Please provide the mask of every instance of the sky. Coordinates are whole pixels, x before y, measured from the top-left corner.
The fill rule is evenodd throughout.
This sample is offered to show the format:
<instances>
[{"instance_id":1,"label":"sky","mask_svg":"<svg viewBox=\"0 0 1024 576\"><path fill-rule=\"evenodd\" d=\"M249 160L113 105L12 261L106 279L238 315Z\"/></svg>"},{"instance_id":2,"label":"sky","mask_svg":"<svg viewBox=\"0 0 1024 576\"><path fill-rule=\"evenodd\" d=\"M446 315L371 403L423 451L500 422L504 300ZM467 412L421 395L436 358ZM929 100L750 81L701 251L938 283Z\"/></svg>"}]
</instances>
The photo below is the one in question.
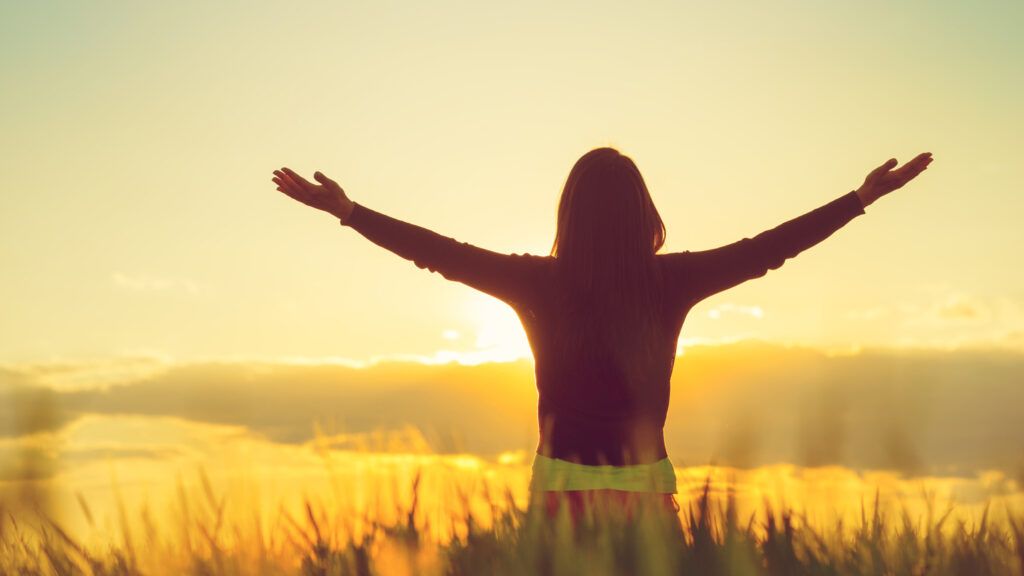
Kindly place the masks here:
<instances>
[{"instance_id":1,"label":"sky","mask_svg":"<svg viewBox=\"0 0 1024 576\"><path fill-rule=\"evenodd\" d=\"M701 302L690 312L680 338L665 441L682 484L698 486L708 464L746 470L737 492L758 504L761 489L786 485L829 504L873 494L879 470L910 481L889 485L902 495L920 495L914 478L941 478L940 493L976 505L1024 490L1024 430L1019 423L1024 352L1023 194L1024 4L1016 1L810 2L439 2L2 2L0 10L0 500L29 501L24 485L40 485L73 513L82 497L114 512L119 487L144 502L157 493L173 496L175 475L198 466L269 494L297 495L302 481L327 483L322 455L335 459L357 496L380 483L374 457L445 458L444 470L478 469L525 484L537 432L532 360L523 330L509 306L402 259L275 190L271 172L283 166L336 179L356 203L492 251L548 255L554 238L557 201L572 164L592 147L614 146L637 162L668 230L664 252L708 249L756 235L860 187L867 173L893 156L902 163L927 150L935 160L916 180L880 200L831 237L767 274Z\"/></svg>"},{"instance_id":2,"label":"sky","mask_svg":"<svg viewBox=\"0 0 1024 576\"><path fill-rule=\"evenodd\" d=\"M1018 2L716 3L444 3L81 3L60 2L4 3L0 10L0 164L5 178L0 193L0 362L10 365L117 358L155 358L183 362L227 359L368 362L382 358L472 362L530 357L515 313L498 301L414 266L276 191L270 173L285 164L307 175L319 169L339 182L352 199L381 212L495 251L549 253L558 197L573 162L590 148L612 144L637 162L669 231L665 252L712 248L768 229L859 187L868 171L894 156L902 162L929 150L936 160L918 179L869 207L866 214L776 271L700 303L687 319L680 345L752 338L826 348L1009 346L1024 345L1024 269L1016 265L1024 238L1021 197L1024 78L1017 69L1024 55L1024 8Z\"/></svg>"}]
</instances>

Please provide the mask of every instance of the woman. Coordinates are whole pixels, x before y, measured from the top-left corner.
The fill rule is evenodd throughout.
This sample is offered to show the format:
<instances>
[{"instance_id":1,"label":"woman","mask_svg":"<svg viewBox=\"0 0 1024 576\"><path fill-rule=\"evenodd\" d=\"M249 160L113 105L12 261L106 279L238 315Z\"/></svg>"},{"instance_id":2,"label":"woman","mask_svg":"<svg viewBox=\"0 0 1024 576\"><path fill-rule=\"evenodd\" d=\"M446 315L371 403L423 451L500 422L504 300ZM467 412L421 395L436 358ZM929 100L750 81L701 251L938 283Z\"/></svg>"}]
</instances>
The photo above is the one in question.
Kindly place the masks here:
<instances>
[{"instance_id":1,"label":"woman","mask_svg":"<svg viewBox=\"0 0 1024 576\"><path fill-rule=\"evenodd\" d=\"M511 305L521 320L535 358L540 434L531 483L532 505L541 505L553 516L566 503L574 521L595 505L623 505L629 514L637 503L649 503L676 513L676 478L666 451L663 434L678 336L688 311L705 298L764 274L834 233L880 197L903 186L927 167L932 155L924 152L897 170L894 158L869 173L861 187L761 234L710 250L657 254L665 241L665 227L634 161L612 148L598 148L582 156L571 170L559 201L556 238L549 256L495 253L393 218L351 201L337 183L317 171L311 183L287 167L273 173L278 190L299 201L331 214L369 240L424 268L493 296Z\"/></svg>"}]
</instances>

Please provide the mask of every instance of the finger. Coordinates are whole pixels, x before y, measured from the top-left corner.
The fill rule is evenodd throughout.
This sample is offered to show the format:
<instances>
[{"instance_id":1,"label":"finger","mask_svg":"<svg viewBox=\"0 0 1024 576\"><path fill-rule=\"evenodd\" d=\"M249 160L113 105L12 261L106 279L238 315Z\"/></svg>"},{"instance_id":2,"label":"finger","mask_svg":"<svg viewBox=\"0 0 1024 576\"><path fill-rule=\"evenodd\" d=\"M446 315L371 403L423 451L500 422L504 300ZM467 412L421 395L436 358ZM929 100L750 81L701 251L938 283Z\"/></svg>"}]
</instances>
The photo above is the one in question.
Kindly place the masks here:
<instances>
[{"instance_id":1,"label":"finger","mask_svg":"<svg viewBox=\"0 0 1024 576\"><path fill-rule=\"evenodd\" d=\"M297 184L282 173L274 172L281 175L276 177L272 180L278 185L278 189L293 198L302 202L306 201L308 197L308 192L303 189Z\"/></svg>"},{"instance_id":2,"label":"finger","mask_svg":"<svg viewBox=\"0 0 1024 576\"><path fill-rule=\"evenodd\" d=\"M274 171L275 176L271 180L277 185L278 189L290 195L293 193L292 189L294 185L281 171Z\"/></svg>"},{"instance_id":3,"label":"finger","mask_svg":"<svg viewBox=\"0 0 1024 576\"><path fill-rule=\"evenodd\" d=\"M299 201L303 201L301 195L290 188L290 186L284 185L278 185L276 188L277 190L294 199Z\"/></svg>"},{"instance_id":4,"label":"finger","mask_svg":"<svg viewBox=\"0 0 1024 576\"><path fill-rule=\"evenodd\" d=\"M931 162L931 152L926 152L918 155L902 167L901 170L910 168L911 169L921 169Z\"/></svg>"},{"instance_id":5,"label":"finger","mask_svg":"<svg viewBox=\"0 0 1024 576\"><path fill-rule=\"evenodd\" d=\"M273 171L274 177L271 179L275 182L287 186L291 186L295 184L293 182L286 174L279 170Z\"/></svg>"},{"instance_id":6,"label":"finger","mask_svg":"<svg viewBox=\"0 0 1024 576\"><path fill-rule=\"evenodd\" d=\"M925 155L919 155L896 171L894 173L898 174L902 177L906 177L911 178L915 176L925 169L930 161L929 157Z\"/></svg>"},{"instance_id":7,"label":"finger","mask_svg":"<svg viewBox=\"0 0 1024 576\"><path fill-rule=\"evenodd\" d=\"M290 195L290 191L288 186L279 179L275 178L273 180L276 186L276 189L280 191Z\"/></svg>"},{"instance_id":8,"label":"finger","mask_svg":"<svg viewBox=\"0 0 1024 576\"><path fill-rule=\"evenodd\" d=\"M878 178L888 173L890 169L894 167L898 163L895 158L892 158L873 170L868 176L869 179L873 179Z\"/></svg>"},{"instance_id":9,"label":"finger","mask_svg":"<svg viewBox=\"0 0 1024 576\"><path fill-rule=\"evenodd\" d=\"M299 185L308 190L312 190L316 186L292 170L286 167L281 170Z\"/></svg>"},{"instance_id":10,"label":"finger","mask_svg":"<svg viewBox=\"0 0 1024 576\"><path fill-rule=\"evenodd\" d=\"M295 182L285 174L280 171L274 171L274 177L271 179L275 182L287 186L296 186Z\"/></svg>"},{"instance_id":11,"label":"finger","mask_svg":"<svg viewBox=\"0 0 1024 576\"><path fill-rule=\"evenodd\" d=\"M897 178L898 187L902 186L918 176L925 168L925 166L920 164L915 165L910 165L903 167L904 168L893 173Z\"/></svg>"},{"instance_id":12,"label":"finger","mask_svg":"<svg viewBox=\"0 0 1024 576\"><path fill-rule=\"evenodd\" d=\"M281 179L290 187L297 191L306 192L308 191L307 187L297 178L286 172L281 171Z\"/></svg>"},{"instance_id":13,"label":"finger","mask_svg":"<svg viewBox=\"0 0 1024 576\"><path fill-rule=\"evenodd\" d=\"M299 199L304 199L308 197L312 194L312 190L296 181L296 180L286 173L282 172L280 178L283 184Z\"/></svg>"},{"instance_id":14,"label":"finger","mask_svg":"<svg viewBox=\"0 0 1024 576\"><path fill-rule=\"evenodd\" d=\"M923 154L916 157L907 165L916 168L922 168L926 166L931 160L927 154Z\"/></svg>"},{"instance_id":15,"label":"finger","mask_svg":"<svg viewBox=\"0 0 1024 576\"><path fill-rule=\"evenodd\" d=\"M341 188L337 183L322 173L317 170L314 174L314 178L323 185L327 185L333 187Z\"/></svg>"}]
</instances>

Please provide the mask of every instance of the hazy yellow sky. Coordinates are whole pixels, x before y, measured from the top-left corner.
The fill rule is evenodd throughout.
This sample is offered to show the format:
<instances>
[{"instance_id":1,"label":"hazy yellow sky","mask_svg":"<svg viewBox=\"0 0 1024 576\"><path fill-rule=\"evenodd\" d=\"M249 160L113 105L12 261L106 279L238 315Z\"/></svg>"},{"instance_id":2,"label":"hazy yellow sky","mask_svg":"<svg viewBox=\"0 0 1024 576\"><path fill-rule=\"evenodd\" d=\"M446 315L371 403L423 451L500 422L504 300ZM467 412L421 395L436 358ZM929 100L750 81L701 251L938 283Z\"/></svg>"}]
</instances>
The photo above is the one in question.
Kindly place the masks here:
<instances>
[{"instance_id":1,"label":"hazy yellow sky","mask_svg":"<svg viewBox=\"0 0 1024 576\"><path fill-rule=\"evenodd\" d=\"M886 160L932 151L936 161L918 180L869 208L866 215L770 275L709 299L694 310L683 331L684 342L752 337L821 346L994 344L1024 347L1024 286L1022 214L1024 62L1024 5L1019 2L700 2L630 5L590 1L577 3L103 3L5 3L0 9L0 169L0 363L140 355L183 360L206 358L343 358L361 361L384 355L476 360L525 354L526 342L511 309L412 265L274 191L270 171L286 164L304 173L319 169L338 180L354 200L387 214L493 250L546 254L553 238L557 196L573 162L591 147L613 144L637 161L669 230L666 251L713 248L774 226L858 187L868 171Z\"/></svg>"}]
</instances>

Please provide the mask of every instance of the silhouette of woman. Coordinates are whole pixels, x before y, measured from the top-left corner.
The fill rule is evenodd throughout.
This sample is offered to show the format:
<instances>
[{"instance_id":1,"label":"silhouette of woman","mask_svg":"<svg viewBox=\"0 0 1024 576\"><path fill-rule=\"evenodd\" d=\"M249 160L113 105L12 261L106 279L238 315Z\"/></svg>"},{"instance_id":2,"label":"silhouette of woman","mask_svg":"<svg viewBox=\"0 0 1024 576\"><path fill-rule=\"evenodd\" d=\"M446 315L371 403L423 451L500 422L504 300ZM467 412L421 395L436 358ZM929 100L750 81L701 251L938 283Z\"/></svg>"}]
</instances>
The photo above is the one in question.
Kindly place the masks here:
<instances>
[{"instance_id":1,"label":"silhouette of woman","mask_svg":"<svg viewBox=\"0 0 1024 576\"><path fill-rule=\"evenodd\" d=\"M522 322L535 360L540 438L533 464L530 501L553 515L566 503L574 521L592 504L622 503L629 511L637 501L677 512L675 474L666 452L663 434L678 337L688 310L705 298L765 274L834 233L880 197L899 188L921 173L933 159L925 151L898 169L893 158L869 173L861 187L763 233L711 250L657 254L665 242L666 229L634 161L612 148L595 148L581 157L571 170L559 200L556 237L549 256L495 253L384 215L349 199L341 186L318 171L311 183L287 167L273 173L278 190L309 206L328 212L370 241L450 280L458 281L510 304Z\"/></svg>"}]
</instances>

